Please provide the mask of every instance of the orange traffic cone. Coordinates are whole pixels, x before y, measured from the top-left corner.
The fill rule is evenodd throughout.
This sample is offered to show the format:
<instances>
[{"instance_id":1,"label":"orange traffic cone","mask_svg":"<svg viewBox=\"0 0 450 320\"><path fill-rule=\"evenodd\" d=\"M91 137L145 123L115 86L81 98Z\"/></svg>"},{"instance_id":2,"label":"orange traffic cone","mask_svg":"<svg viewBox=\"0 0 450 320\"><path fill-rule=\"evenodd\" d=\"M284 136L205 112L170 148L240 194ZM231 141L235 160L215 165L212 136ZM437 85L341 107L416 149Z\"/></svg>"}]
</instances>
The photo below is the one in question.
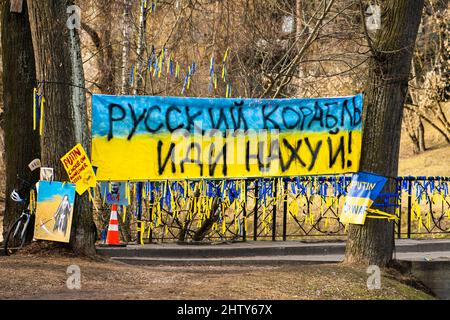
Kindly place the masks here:
<instances>
[{"instance_id":1,"label":"orange traffic cone","mask_svg":"<svg viewBox=\"0 0 450 320\"><path fill-rule=\"evenodd\" d=\"M117 205L113 203L111 210L110 220L107 234L106 243L107 246L126 246L126 244L121 244L119 238L119 228L117 214Z\"/></svg>"}]
</instances>

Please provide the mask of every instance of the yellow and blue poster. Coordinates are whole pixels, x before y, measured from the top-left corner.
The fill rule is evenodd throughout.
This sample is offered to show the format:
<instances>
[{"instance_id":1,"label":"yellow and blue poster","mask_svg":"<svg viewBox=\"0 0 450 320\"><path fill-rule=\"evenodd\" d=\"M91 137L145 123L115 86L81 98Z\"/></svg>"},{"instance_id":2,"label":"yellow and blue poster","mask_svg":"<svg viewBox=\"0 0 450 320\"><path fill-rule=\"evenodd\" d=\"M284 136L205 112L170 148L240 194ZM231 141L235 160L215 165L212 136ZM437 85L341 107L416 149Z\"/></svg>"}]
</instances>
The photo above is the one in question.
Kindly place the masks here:
<instances>
[{"instance_id":1,"label":"yellow and blue poster","mask_svg":"<svg viewBox=\"0 0 450 320\"><path fill-rule=\"evenodd\" d=\"M76 185L76 192L80 195L82 194L91 187L96 187L96 179L95 174L90 161L84 149L81 144L77 144L77 145L64 155L60 160L63 164L66 171L69 177L69 180Z\"/></svg>"},{"instance_id":2,"label":"yellow and blue poster","mask_svg":"<svg viewBox=\"0 0 450 320\"><path fill-rule=\"evenodd\" d=\"M344 224L353 224L364 225L367 214L367 211L376 199L383 188L388 178L370 173L360 172L353 175L346 200L343 207L343 210L339 219Z\"/></svg>"},{"instance_id":3,"label":"yellow and blue poster","mask_svg":"<svg viewBox=\"0 0 450 320\"><path fill-rule=\"evenodd\" d=\"M129 205L129 200L126 193L126 182L102 182L100 185L101 194L105 202L110 205L112 204L121 205Z\"/></svg>"},{"instance_id":4,"label":"yellow and blue poster","mask_svg":"<svg viewBox=\"0 0 450 320\"><path fill-rule=\"evenodd\" d=\"M34 237L37 239L64 242L68 243L70 239L70 235L73 215L73 209L75 197L75 185L71 183L67 183L52 181L40 181L38 187L36 214Z\"/></svg>"},{"instance_id":5,"label":"yellow and blue poster","mask_svg":"<svg viewBox=\"0 0 450 320\"><path fill-rule=\"evenodd\" d=\"M338 174L358 171L361 149L361 119L363 104L362 93L354 96L310 99L240 99L131 96L93 95L92 110L92 166L97 167L96 176L99 181L136 181L178 179L269 177Z\"/></svg>"}]
</instances>

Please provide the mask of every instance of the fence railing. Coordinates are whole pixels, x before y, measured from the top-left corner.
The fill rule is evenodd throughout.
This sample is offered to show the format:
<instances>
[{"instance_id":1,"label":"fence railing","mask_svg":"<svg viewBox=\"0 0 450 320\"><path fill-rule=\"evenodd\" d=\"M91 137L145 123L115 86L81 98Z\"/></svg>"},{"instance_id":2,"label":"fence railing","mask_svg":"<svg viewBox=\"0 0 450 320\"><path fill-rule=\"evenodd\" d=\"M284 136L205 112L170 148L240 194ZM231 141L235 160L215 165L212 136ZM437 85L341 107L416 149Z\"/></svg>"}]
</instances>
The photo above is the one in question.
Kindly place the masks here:
<instances>
[{"instance_id":1,"label":"fence railing","mask_svg":"<svg viewBox=\"0 0 450 320\"><path fill-rule=\"evenodd\" d=\"M399 202L399 209L397 209L399 218L396 231L399 238L405 235L409 238L414 235L428 235L432 234L439 235L450 234L450 196L449 191L450 177L399 177L397 182L398 186L397 190Z\"/></svg>"},{"instance_id":2,"label":"fence railing","mask_svg":"<svg viewBox=\"0 0 450 320\"><path fill-rule=\"evenodd\" d=\"M339 216L352 176L317 176L285 178L219 181L178 181L148 182L144 183L139 201L133 201L131 208L131 232L138 235L136 240L141 243L159 241L214 241L285 240L309 237L342 237L346 235L345 226L339 222ZM394 229L397 237L450 236L450 196L449 191L450 177L398 177L396 192L389 194L381 194L374 205L380 210L394 212L398 217ZM135 188L131 188L136 194L140 192Z\"/></svg>"}]
</instances>

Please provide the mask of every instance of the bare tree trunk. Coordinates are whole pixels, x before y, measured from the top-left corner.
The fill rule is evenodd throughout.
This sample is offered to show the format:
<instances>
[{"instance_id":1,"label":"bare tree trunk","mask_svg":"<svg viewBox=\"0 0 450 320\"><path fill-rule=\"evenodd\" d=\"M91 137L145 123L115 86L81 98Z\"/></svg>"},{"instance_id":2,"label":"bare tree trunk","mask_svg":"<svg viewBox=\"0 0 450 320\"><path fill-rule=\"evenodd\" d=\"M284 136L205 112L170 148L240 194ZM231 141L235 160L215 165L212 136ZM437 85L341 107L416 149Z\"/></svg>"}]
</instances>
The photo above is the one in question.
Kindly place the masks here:
<instances>
[{"instance_id":1,"label":"bare tree trunk","mask_svg":"<svg viewBox=\"0 0 450 320\"><path fill-rule=\"evenodd\" d=\"M120 93L123 95L127 95L131 93L130 72L130 48L131 46L130 35L132 24L131 14L132 12L132 4L131 0L123 0L123 13L122 40L123 42L121 67L122 71L121 80L121 89ZM131 217L128 213L125 218L125 222L121 226L122 235L124 236L124 242L131 242Z\"/></svg>"},{"instance_id":2,"label":"bare tree trunk","mask_svg":"<svg viewBox=\"0 0 450 320\"><path fill-rule=\"evenodd\" d=\"M134 95L138 95L140 90L142 93L142 88L144 80L142 73L142 67L144 59L144 54L146 42L145 36L146 38L147 20L147 10L142 3L140 7L138 38L138 42L136 62L136 78L134 82L134 86L133 93Z\"/></svg>"},{"instance_id":3,"label":"bare tree trunk","mask_svg":"<svg viewBox=\"0 0 450 320\"><path fill-rule=\"evenodd\" d=\"M103 93L108 94L116 94L116 88L115 84L116 78L116 62L114 57L114 53L112 43L112 34L114 18L113 15L116 5L113 1L107 0L100 0L100 10L102 18L101 23L100 32L102 41L103 59L103 66L101 70L100 77L100 82L103 86Z\"/></svg>"},{"instance_id":4,"label":"bare tree trunk","mask_svg":"<svg viewBox=\"0 0 450 320\"><path fill-rule=\"evenodd\" d=\"M408 134L411 139L413 143L414 148L413 152L417 154L425 151L425 130L420 116L417 111L405 110L405 119L406 127ZM415 61L415 57L413 56L411 67L411 71L413 79L414 86L419 89L419 82L418 75L416 70ZM421 102L416 91L411 88L409 90L409 95L414 104L417 105Z\"/></svg>"},{"instance_id":5,"label":"bare tree trunk","mask_svg":"<svg viewBox=\"0 0 450 320\"><path fill-rule=\"evenodd\" d=\"M32 112L33 96L33 90L36 80L35 62L30 28L26 3L23 4L21 13L10 13L10 0L2 2L2 20L1 24L3 76L4 130L5 150L4 154L6 178L4 226L3 230L4 234L20 213L21 206L11 200L9 196L16 185L18 175L32 183L38 182L39 176L38 170L31 173L27 164L34 159L40 157L39 137L37 131L33 131L33 116Z\"/></svg>"},{"instance_id":6,"label":"bare tree trunk","mask_svg":"<svg viewBox=\"0 0 450 320\"><path fill-rule=\"evenodd\" d=\"M209 215L211 217L206 219L205 219L199 229L194 233L193 238L192 236L193 241L202 241L208 233L212 227L215 222L218 221L219 217L220 198L216 197L214 197Z\"/></svg>"},{"instance_id":7,"label":"bare tree trunk","mask_svg":"<svg viewBox=\"0 0 450 320\"><path fill-rule=\"evenodd\" d=\"M446 131L446 130L438 120L437 122L434 115L429 109L425 108L417 108L417 106L413 106L406 104L405 109L412 112L417 112L421 118L421 119L425 121L429 124L441 134L444 138L446 142L446 143L450 144L450 131Z\"/></svg>"},{"instance_id":8,"label":"bare tree trunk","mask_svg":"<svg viewBox=\"0 0 450 320\"><path fill-rule=\"evenodd\" d=\"M418 114L418 113L409 110L405 110L404 115L404 125L410 139L413 144L413 153L416 154L426 151L425 144L425 130L423 125L422 120Z\"/></svg>"},{"instance_id":9,"label":"bare tree trunk","mask_svg":"<svg viewBox=\"0 0 450 320\"><path fill-rule=\"evenodd\" d=\"M88 34L92 41L98 53L97 60L97 67L99 74L98 82L97 86L99 87L103 94L114 94L115 90L114 79L115 79L114 75L115 71L114 66L114 60L111 43L111 35L110 31L103 32L103 40L99 33L93 28L87 24L82 22L82 29Z\"/></svg>"},{"instance_id":10,"label":"bare tree trunk","mask_svg":"<svg viewBox=\"0 0 450 320\"><path fill-rule=\"evenodd\" d=\"M90 136L88 130L88 118L85 91L84 75L78 31L67 27L66 22L69 16L66 11L68 6L73 5L73 1L68 0L54 1L27 1L30 12L30 22L36 62L36 73L39 81L43 81L44 94L47 103L45 110L43 131L41 139L42 166L54 167L55 180L69 180L59 159L76 144L81 143L86 150L90 151ZM95 254L95 226L93 220L91 207L87 192L81 196L77 196L75 201L73 223L71 233L70 245L77 254Z\"/></svg>"},{"instance_id":11,"label":"bare tree trunk","mask_svg":"<svg viewBox=\"0 0 450 320\"><path fill-rule=\"evenodd\" d=\"M130 93L129 73L130 71L129 67L130 51L130 47L131 43L130 39L131 19L131 15L132 5L130 0L124 0L123 23L123 40L122 63L121 90L121 94L125 95Z\"/></svg>"},{"instance_id":12,"label":"bare tree trunk","mask_svg":"<svg viewBox=\"0 0 450 320\"><path fill-rule=\"evenodd\" d=\"M297 44L298 50L301 50L302 41L299 41L298 37L301 37L304 26L305 28L303 17L304 17L303 10L304 12L303 4L303 0L296 0L295 5L295 33L296 35L295 40L297 41L298 45ZM300 64L299 67L298 74L299 72L299 78L304 78L306 75L306 71L304 65Z\"/></svg>"},{"instance_id":13,"label":"bare tree trunk","mask_svg":"<svg viewBox=\"0 0 450 320\"><path fill-rule=\"evenodd\" d=\"M419 142L419 152L424 152L426 151L425 138L425 129L422 121L419 116L419 122L417 130L417 134Z\"/></svg>"},{"instance_id":14,"label":"bare tree trunk","mask_svg":"<svg viewBox=\"0 0 450 320\"><path fill-rule=\"evenodd\" d=\"M374 42L369 40L374 55L370 58L368 81L366 85L365 106L363 113L363 127L362 150L360 170L377 173L390 178L383 192L394 192L396 187L396 179L398 168L398 160L403 107L407 93L412 54L424 4L424 0L382 0L381 5L381 30L378 31ZM346 249L345 262L350 263L375 264L381 267L387 265L391 260L394 247L394 237L393 223L382 219L367 219L365 226L350 225Z\"/></svg>"}]
</instances>

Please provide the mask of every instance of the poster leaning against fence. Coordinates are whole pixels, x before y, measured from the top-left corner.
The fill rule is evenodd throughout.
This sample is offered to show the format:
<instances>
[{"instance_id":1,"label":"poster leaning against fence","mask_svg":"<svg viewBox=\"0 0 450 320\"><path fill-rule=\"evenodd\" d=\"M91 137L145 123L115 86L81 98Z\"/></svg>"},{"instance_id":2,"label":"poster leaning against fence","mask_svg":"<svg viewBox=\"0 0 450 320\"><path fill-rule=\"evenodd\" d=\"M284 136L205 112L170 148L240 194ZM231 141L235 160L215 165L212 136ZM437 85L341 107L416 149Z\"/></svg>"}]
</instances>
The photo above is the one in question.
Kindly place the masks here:
<instances>
[{"instance_id":1,"label":"poster leaning against fence","mask_svg":"<svg viewBox=\"0 0 450 320\"><path fill-rule=\"evenodd\" d=\"M362 93L354 96L310 99L233 99L211 98L186 98L147 96L119 96L93 95L92 138L92 163L97 169L97 179L101 181L133 181L179 179L267 177L346 173L358 171L361 148L361 119L363 104Z\"/></svg>"}]
</instances>

